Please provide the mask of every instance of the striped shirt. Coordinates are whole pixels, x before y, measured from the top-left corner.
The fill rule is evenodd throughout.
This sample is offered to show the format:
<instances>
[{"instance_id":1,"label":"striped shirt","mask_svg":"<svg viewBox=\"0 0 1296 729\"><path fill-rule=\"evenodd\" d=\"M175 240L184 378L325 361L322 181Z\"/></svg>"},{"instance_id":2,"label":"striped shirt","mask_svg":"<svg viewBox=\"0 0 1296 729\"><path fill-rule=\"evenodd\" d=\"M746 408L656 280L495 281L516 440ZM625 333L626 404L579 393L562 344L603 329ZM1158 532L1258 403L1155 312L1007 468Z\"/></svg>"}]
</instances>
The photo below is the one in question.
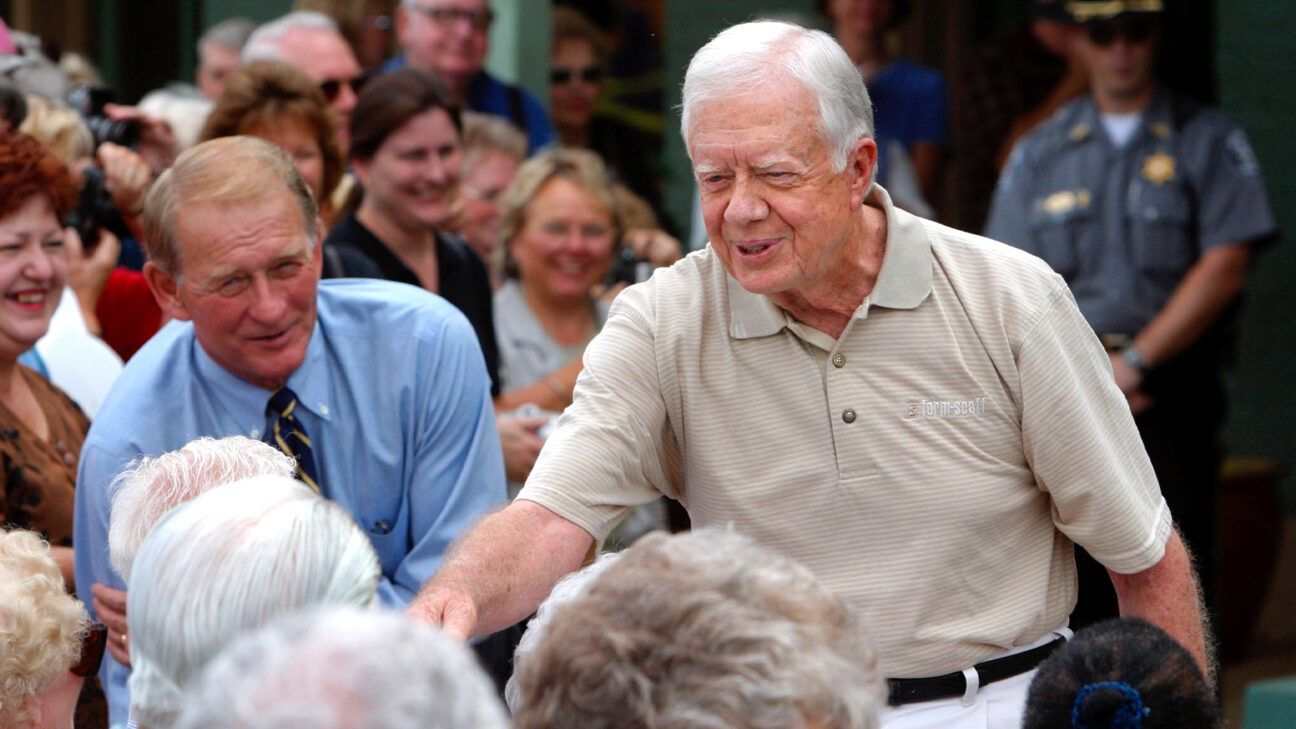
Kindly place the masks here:
<instances>
[{"instance_id":1,"label":"striped shirt","mask_svg":"<svg viewBox=\"0 0 1296 729\"><path fill-rule=\"evenodd\" d=\"M922 677L954 671L1031 641L1065 623L1076 595L1073 539L1115 572L1134 573L1158 563L1171 530L1171 518L1123 397L1114 384L1107 355L1084 320L1063 280L1038 259L1003 245L915 217L893 207L885 191L877 187L867 200L887 216L886 252L875 286L838 340L794 320L764 296L748 293L728 274L708 247L617 297L604 329L589 346L573 403L551 436L520 498L536 501L601 538L627 507L665 494L683 501L696 525L727 524L809 566L828 586L864 612L879 644L880 667L888 677Z\"/></svg>"}]
</instances>

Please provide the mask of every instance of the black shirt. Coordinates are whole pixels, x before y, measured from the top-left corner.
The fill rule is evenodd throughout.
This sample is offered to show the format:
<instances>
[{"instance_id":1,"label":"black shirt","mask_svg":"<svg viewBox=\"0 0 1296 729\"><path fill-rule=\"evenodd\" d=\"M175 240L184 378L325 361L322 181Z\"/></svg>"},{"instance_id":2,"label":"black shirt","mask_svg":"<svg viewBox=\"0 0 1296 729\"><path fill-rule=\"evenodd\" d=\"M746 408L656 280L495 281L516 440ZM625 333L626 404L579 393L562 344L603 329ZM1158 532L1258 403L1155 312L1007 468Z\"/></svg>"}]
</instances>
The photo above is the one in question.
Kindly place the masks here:
<instances>
[{"instance_id":1,"label":"black shirt","mask_svg":"<svg viewBox=\"0 0 1296 729\"><path fill-rule=\"evenodd\" d=\"M492 292L486 266L459 236L438 232L435 237L440 289L437 293L461 311L468 319L476 333L492 383L492 397L499 394L499 357L493 321ZM326 248L333 246L341 253L342 271L340 277L373 277L375 268L378 276L386 280L421 286L416 274L403 264L392 251L351 213L338 221L324 242ZM355 254L373 264L372 268L358 262Z\"/></svg>"}]
</instances>

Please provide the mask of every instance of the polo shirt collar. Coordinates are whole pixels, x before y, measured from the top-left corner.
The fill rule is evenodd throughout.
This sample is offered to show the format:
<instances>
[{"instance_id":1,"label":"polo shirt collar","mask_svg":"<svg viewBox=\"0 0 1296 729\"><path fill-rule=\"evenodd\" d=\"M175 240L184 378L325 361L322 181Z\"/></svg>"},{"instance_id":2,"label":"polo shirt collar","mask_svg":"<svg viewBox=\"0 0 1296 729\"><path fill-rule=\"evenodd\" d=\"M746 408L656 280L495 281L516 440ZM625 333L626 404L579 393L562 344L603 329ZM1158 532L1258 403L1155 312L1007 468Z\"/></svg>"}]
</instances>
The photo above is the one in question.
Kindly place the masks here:
<instances>
[{"instance_id":1,"label":"polo shirt collar","mask_svg":"<svg viewBox=\"0 0 1296 729\"><path fill-rule=\"evenodd\" d=\"M920 219L895 207L888 193L875 183L864 204L883 209L887 222L887 238L883 261L873 290L860 307L861 313L871 306L897 309L913 309L920 305L932 291L931 245ZM725 273L730 314L730 336L736 339L759 338L776 334L789 324L790 317L767 296L747 292L732 275Z\"/></svg>"}]
</instances>

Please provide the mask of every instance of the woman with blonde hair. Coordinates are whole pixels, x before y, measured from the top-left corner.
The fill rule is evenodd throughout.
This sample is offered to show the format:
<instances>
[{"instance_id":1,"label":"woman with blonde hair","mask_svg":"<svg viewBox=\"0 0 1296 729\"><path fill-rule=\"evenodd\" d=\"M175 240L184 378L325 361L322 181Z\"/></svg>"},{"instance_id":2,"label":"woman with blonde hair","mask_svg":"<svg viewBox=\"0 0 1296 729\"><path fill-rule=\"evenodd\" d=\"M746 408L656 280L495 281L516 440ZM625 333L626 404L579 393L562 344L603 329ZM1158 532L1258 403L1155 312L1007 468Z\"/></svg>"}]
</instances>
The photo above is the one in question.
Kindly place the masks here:
<instances>
[{"instance_id":1,"label":"woman with blonde hair","mask_svg":"<svg viewBox=\"0 0 1296 729\"><path fill-rule=\"evenodd\" d=\"M91 624L82 604L67 593L59 568L52 557L49 545L33 532L17 530L0 533L0 726L16 729L55 727L72 727L77 700L85 680L96 673L103 655L106 628L99 624Z\"/></svg>"}]
</instances>

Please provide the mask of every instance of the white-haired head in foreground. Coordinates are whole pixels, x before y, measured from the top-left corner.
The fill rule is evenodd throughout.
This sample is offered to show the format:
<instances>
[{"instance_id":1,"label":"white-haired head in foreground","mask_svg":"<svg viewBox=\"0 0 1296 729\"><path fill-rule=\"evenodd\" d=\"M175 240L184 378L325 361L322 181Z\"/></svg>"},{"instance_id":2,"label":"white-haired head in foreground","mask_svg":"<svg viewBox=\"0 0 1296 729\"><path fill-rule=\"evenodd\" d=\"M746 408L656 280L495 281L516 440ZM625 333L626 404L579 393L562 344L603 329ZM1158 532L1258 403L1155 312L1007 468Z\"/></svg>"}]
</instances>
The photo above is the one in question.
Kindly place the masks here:
<instances>
[{"instance_id":1,"label":"white-haired head in foreground","mask_svg":"<svg viewBox=\"0 0 1296 729\"><path fill-rule=\"evenodd\" d=\"M306 612L284 618L235 642L186 687L184 707L176 727L186 729L506 729L508 722L493 686L465 646L441 634L436 628L392 613L339 608Z\"/></svg>"},{"instance_id":2,"label":"white-haired head in foreground","mask_svg":"<svg viewBox=\"0 0 1296 729\"><path fill-rule=\"evenodd\" d=\"M313 605L370 605L381 575L378 561L370 542L344 508L317 495L306 486L286 477L262 476L228 484L201 495L167 514L145 539L134 562L127 607L132 669L129 683L132 715L144 729L170 728L180 707L180 686L197 674L228 641L277 617Z\"/></svg>"},{"instance_id":3,"label":"white-haired head in foreground","mask_svg":"<svg viewBox=\"0 0 1296 729\"><path fill-rule=\"evenodd\" d=\"M292 478L296 468L295 459L266 444L243 436L220 438L200 437L178 449L154 458L142 456L134 460L118 473L110 487L113 497L108 541L112 567L129 584L132 564L142 542L154 525L170 510L217 486L252 477L265 475Z\"/></svg>"},{"instance_id":4,"label":"white-haired head in foreground","mask_svg":"<svg viewBox=\"0 0 1296 729\"><path fill-rule=\"evenodd\" d=\"M819 111L818 126L836 173L844 169L851 149L859 139L873 136L873 112L871 102L859 71L844 51L830 35L787 22L764 20L735 25L721 32L694 54L686 73L682 95L681 130L687 146L697 107L739 95L760 94L775 84L798 83L815 97Z\"/></svg>"},{"instance_id":5,"label":"white-haired head in foreground","mask_svg":"<svg viewBox=\"0 0 1296 729\"><path fill-rule=\"evenodd\" d=\"M873 729L886 697L873 643L856 612L822 586L806 568L733 532L704 529L681 535L650 534L642 538L584 588L583 594L558 608L535 649L515 670L522 701L514 715L516 729L647 729L651 727L774 729L829 727L836 729Z\"/></svg>"}]
</instances>

